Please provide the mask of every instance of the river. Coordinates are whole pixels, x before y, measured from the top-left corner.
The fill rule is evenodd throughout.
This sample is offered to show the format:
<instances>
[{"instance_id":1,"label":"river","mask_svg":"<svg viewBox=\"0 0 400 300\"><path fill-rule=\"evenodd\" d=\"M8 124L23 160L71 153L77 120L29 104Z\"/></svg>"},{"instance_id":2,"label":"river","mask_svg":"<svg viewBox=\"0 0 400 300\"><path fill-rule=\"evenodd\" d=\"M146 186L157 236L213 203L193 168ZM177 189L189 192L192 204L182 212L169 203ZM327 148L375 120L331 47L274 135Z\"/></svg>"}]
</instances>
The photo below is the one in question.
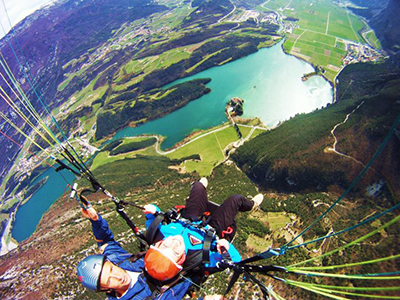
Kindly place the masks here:
<instances>
[{"instance_id":1,"label":"river","mask_svg":"<svg viewBox=\"0 0 400 300\"><path fill-rule=\"evenodd\" d=\"M212 68L190 77L173 82L166 87L191 79L208 77L212 79L207 85L212 92L190 103L184 107L162 118L147 123L135 128L127 128L120 130L113 139L129 136L145 134L156 134L165 136L166 140L162 144L163 149L168 149L192 132L201 129L207 129L227 121L224 112L226 103L233 97L239 97L245 100L244 107L244 117L259 117L266 126L272 127L298 113L305 113L324 106L333 101L333 93L331 85L321 77L315 76L304 82L300 78L305 74L313 71L312 66L305 62L283 52L280 43L270 48L265 49L241 59L222 66ZM33 233L43 214L57 198L61 196L66 185L65 181L50 168L39 179L49 175L49 181L25 204L21 206L16 215L16 221L12 230L12 235L18 242L27 238ZM73 178L71 174L64 173L70 182Z\"/></svg>"}]
</instances>

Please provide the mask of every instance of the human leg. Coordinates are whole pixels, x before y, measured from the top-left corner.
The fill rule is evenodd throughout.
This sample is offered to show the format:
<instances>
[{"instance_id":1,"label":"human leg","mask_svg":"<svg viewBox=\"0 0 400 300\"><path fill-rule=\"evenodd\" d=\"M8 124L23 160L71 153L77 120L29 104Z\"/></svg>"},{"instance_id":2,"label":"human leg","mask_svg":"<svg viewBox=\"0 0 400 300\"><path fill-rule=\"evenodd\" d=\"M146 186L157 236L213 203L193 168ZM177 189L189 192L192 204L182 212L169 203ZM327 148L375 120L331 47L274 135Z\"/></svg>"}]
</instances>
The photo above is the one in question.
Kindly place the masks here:
<instances>
[{"instance_id":1,"label":"human leg","mask_svg":"<svg viewBox=\"0 0 400 300\"><path fill-rule=\"evenodd\" d=\"M208 197L207 198L206 186L207 186L205 177L200 180L202 181L197 181L192 184L192 186L189 197L186 202L186 206L182 213L182 217L196 219L201 217L207 209Z\"/></svg>"},{"instance_id":2,"label":"human leg","mask_svg":"<svg viewBox=\"0 0 400 300\"><path fill-rule=\"evenodd\" d=\"M253 201L241 195L231 195L221 204L213 214L209 223L213 227L217 230L217 234L220 238L224 238L231 242L235 234L236 230L236 225L235 218L238 211L245 212L251 210L254 204Z\"/></svg>"}]
</instances>

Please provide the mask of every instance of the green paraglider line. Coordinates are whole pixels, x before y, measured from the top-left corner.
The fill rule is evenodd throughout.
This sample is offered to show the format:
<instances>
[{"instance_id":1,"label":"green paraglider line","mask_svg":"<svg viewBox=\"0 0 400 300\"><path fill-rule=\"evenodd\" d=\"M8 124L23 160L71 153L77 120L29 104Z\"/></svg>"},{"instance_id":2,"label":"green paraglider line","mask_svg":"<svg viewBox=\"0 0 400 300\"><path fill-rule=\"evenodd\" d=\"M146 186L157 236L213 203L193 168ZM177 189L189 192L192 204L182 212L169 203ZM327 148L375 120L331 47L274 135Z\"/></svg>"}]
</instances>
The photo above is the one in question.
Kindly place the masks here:
<instances>
[{"instance_id":1,"label":"green paraglider line","mask_svg":"<svg viewBox=\"0 0 400 300\"><path fill-rule=\"evenodd\" d=\"M332 233L322 237L296 245L288 247L286 250L289 250L297 248L323 240L331 237L340 235L344 233L352 230L363 225L370 223L375 220L399 208L400 208L400 203L380 213L370 217L363 221L355 225L349 227L340 231Z\"/></svg>"},{"instance_id":2,"label":"green paraglider line","mask_svg":"<svg viewBox=\"0 0 400 300\"><path fill-rule=\"evenodd\" d=\"M288 247L298 238L303 235L317 223L323 218L348 194L361 179L381 153L385 147L388 143L391 137L394 133L400 121L400 114L399 114L379 148L374 155L370 160L362 171L346 190L329 208L310 225L294 238L289 242L280 248L284 253Z\"/></svg>"},{"instance_id":3,"label":"green paraglider line","mask_svg":"<svg viewBox=\"0 0 400 300\"><path fill-rule=\"evenodd\" d=\"M354 245L361 242L377 233L390 226L394 224L400 220L400 215L399 215L390 221L371 232L349 243L345 245L335 249L327 253L325 253L321 255L301 262L291 265L287 268L285 268L289 271L296 269L292 267L306 264L306 263L314 261L323 257L325 257Z\"/></svg>"},{"instance_id":4,"label":"green paraglider line","mask_svg":"<svg viewBox=\"0 0 400 300\"><path fill-rule=\"evenodd\" d=\"M24 95L14 77L0 61L7 74L18 91L28 106L26 107L24 103L20 98L20 100L30 114L61 147L64 152L60 154L78 170L81 176L85 176L90 182L98 185L106 195L112 197L97 181L70 143L46 104L42 102L43 97L37 90L37 85L17 39L15 39L32 79L30 79L16 53L10 41L8 40L10 46L19 65L22 69L26 78L43 107L50 117L70 148L74 151L75 156L61 144L61 142L57 137L43 121L28 99ZM367 264L371 264L399 258L400 254L372 260L333 266L295 268L298 266L335 253L362 241L386 228L400 220L400 215L389 222L375 230L353 241L346 245L317 257L300 262L283 269L287 272L299 275L331 277L350 279L375 280L399 280L400 276L384 276L388 274L398 275L400 272L367 274L338 274L319 272L314 272L309 270L325 270L357 266ZM399 204L386 211L339 232L294 246L290 246L294 241L304 234L331 211L354 187L365 174L380 154L389 141L400 121L400 113L380 147L362 171L341 196L320 216L309 226L289 242L280 248L282 255L288 250L299 247L338 235L370 222L398 208ZM376 297L384 299L400 299L400 297L394 296L384 296L347 292L347 290L360 291L395 291L400 290L400 287L347 287L323 285L304 283L286 279L270 276L275 279L280 280L290 285L298 287L335 299L349 299L335 295L333 293L371 298ZM29 125L45 140L54 147L40 132L22 112L20 116ZM279 300L283 300L284 298L275 293L271 288L266 288L269 294ZM19 131L28 139L35 144L45 152L47 151L41 147L21 130ZM9 23L10 21L4 1L2 0L7 16ZM15 91L12 89L16 96L19 98ZM18 126L13 128L17 130ZM1 130L1 134L5 135Z\"/></svg>"},{"instance_id":5,"label":"green paraglider line","mask_svg":"<svg viewBox=\"0 0 400 300\"><path fill-rule=\"evenodd\" d=\"M330 270L338 268L342 268L349 267L358 266L362 265L371 264L384 261L391 260L395 259L400 258L400 254L396 254L398 255L387 256L389 257L380 258L372 260L360 262L344 264L340 265L329 266L315 267L302 267L301 269L302 271L307 270ZM290 268L286 268L289 270L290 270Z\"/></svg>"},{"instance_id":6,"label":"green paraglider line","mask_svg":"<svg viewBox=\"0 0 400 300\"><path fill-rule=\"evenodd\" d=\"M317 285L306 283L289 280L285 280L287 284L302 288L316 293L322 294L329 297L336 299L347 299L349 298L344 298L340 296L334 295L334 293L339 294L355 296L360 297L380 299L400 299L400 296L389 296L374 294L367 294L355 293L339 290L337 289L342 287L322 285ZM380 288L374 287L373 288L367 287L363 287L355 289L351 288L352 287L347 287L348 290L372 291L395 291L400 290L400 287L378 287ZM324 288L328 286L330 288Z\"/></svg>"}]
</instances>

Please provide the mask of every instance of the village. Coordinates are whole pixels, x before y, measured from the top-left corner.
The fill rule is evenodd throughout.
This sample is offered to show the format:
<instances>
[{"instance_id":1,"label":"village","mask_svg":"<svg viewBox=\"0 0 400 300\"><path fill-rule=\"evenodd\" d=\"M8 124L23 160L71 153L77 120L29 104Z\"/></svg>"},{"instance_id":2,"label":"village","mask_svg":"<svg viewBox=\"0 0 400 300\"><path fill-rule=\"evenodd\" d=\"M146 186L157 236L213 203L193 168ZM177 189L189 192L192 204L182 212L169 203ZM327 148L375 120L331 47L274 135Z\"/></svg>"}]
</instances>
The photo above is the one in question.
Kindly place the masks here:
<instances>
[{"instance_id":1,"label":"village","mask_svg":"<svg viewBox=\"0 0 400 300\"><path fill-rule=\"evenodd\" d=\"M376 62L383 59L385 55L379 51L367 45L358 44L352 43L348 43L346 44L347 48L347 54L345 58L344 56L343 63L345 65L362 62L364 63L367 62Z\"/></svg>"},{"instance_id":2,"label":"village","mask_svg":"<svg viewBox=\"0 0 400 300\"><path fill-rule=\"evenodd\" d=\"M280 8L279 12L273 11L269 11L261 13L253 10L238 10L229 17L227 21L232 22L244 22L251 18L258 23L262 23L264 22L281 26L279 29L287 34L293 34L294 29L300 28L296 21L286 17L282 13L286 8ZM343 67L349 64L371 62L377 62L383 60L386 56L386 52L375 49L371 45L358 43L337 37L337 41L343 42L346 46L346 54L343 58Z\"/></svg>"}]
</instances>

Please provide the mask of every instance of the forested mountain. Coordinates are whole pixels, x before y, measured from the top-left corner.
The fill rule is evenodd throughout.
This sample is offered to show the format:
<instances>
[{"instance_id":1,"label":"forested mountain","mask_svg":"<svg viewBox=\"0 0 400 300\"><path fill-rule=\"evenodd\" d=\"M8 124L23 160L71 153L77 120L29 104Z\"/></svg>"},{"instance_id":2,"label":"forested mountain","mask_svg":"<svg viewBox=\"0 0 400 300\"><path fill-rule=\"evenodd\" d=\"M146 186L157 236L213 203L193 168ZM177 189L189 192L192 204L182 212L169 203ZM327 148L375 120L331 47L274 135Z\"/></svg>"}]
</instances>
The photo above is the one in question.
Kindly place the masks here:
<instances>
[{"instance_id":1,"label":"forested mountain","mask_svg":"<svg viewBox=\"0 0 400 300\"><path fill-rule=\"evenodd\" d=\"M114 30L119 29L122 24L146 17L155 12L166 10L165 6L157 5L149 0L131 0L117 1L111 0L97 1L94 6L92 1L58 1L53 5L37 11L22 21L1 41L0 49L14 74L18 78L24 77L23 71L13 53L14 47L19 55L25 54L21 63L29 65L30 71L34 77L40 91L51 100L48 104L52 107L58 84L62 81L63 67L68 61L86 54L89 49L97 48L111 37Z\"/></svg>"},{"instance_id":2,"label":"forested mountain","mask_svg":"<svg viewBox=\"0 0 400 300\"><path fill-rule=\"evenodd\" d=\"M75 62L74 67L79 70L83 65L90 63L89 55L90 49L95 49L104 43L125 23L146 17L153 13L166 10L165 6L155 4L149 0L130 0L116 1L112 0L94 1L81 1L67 0L65 1L57 1L43 9L37 11L20 22L0 42L0 50L14 75L21 84L28 97L39 112L45 111L39 101L44 101L51 109L64 102L75 92L92 80L101 72L106 69L117 61L123 62L124 57L131 54L132 49L128 48L124 51L110 51L104 64L91 67L83 78L73 78L69 88L60 93L57 88L64 79L64 74L71 71L72 66L66 68L65 64L69 61L79 58L80 63ZM14 145L2 142L0 146L0 153L8 153L9 161L5 155L0 158L0 165L6 173L10 167L19 148ZM0 108L3 112L8 110L7 104L1 100ZM14 139L18 142L23 143L24 139L22 135L15 135ZM4 86L5 92L14 96L8 87ZM15 117L15 122L22 127L22 121ZM10 128L7 123L3 129L6 133ZM32 90L31 85L35 85L38 92ZM19 60L15 59L14 52L19 56ZM0 178L6 174L1 173ZM9 135L13 135L11 130Z\"/></svg>"},{"instance_id":3,"label":"forested mountain","mask_svg":"<svg viewBox=\"0 0 400 300\"><path fill-rule=\"evenodd\" d=\"M198 2L194 1L194 5L198 7L188 16L184 20L182 26L189 26L194 24L203 26L218 22L217 21L231 11L233 8L231 1L227 0L223 0L217 1L209 0L207 1Z\"/></svg>"},{"instance_id":4,"label":"forested mountain","mask_svg":"<svg viewBox=\"0 0 400 300\"><path fill-rule=\"evenodd\" d=\"M282 26L272 23L257 24L254 20L219 24L218 20L238 6L248 8L265 2L257 0L200 0L177 2L169 1L117 0L91 1L63 1L26 19L16 28L23 50L34 54L28 60L41 88L52 105L64 103L73 95L80 106L72 104L59 123L68 134L85 118L96 117L90 128L97 138L103 138L131 122L136 125L167 113L210 91L205 85L210 79L199 79L165 89L159 89L166 83L248 55L279 38L278 30ZM323 213L361 172L382 144L400 110L400 71L396 57L392 57L381 64L357 64L346 66L337 79L336 102L308 114L300 114L238 147L231 156L218 165L214 164L209 179L208 194L210 200L220 203L228 196L236 193L251 197L260 192L264 194L265 199L259 210L238 215L238 233L234 242L239 251L248 257L272 247L282 246ZM36 232L20 244L17 249L0 258L0 297L7 299L104 299L104 294L88 292L76 279L76 265L83 257L96 252L89 222L81 217L79 207L74 199L60 197L43 217ZM153 147L157 139L153 138L135 143L114 142L106 145L98 155L108 159L92 170L97 179L113 194L129 202L141 205L154 202L164 210L184 203L192 182L201 176L196 172L176 172L184 160L201 160L200 155L173 159L157 154ZM362 180L333 212L304 236L305 241L333 232L337 232L398 203L400 192L398 181L400 177L400 135L398 127L389 142ZM399 253L399 224L348 250L321 259L316 265L340 265ZM287 266L337 248L361 235L371 232L390 219L390 215L349 233L309 246L300 248L267 263ZM100 193L90 195L90 201L109 222L117 240L131 253L139 252L138 244L132 232L117 214L113 202ZM395 28L397 20L392 18L397 11L399 1L389 0L386 11L381 1L354 1L370 5L372 19L383 17L376 25L389 53L396 52L399 41ZM287 299L318 299L322 298L266 277L263 282L273 284L274 289ZM355 273L398 272L397 264L391 261L377 265L359 265ZM29 177L12 176L6 188L12 190L21 182L30 182L42 169L37 168ZM245 300L254 296L255 286L243 280L237 292ZM226 273L211 280L212 291L222 293L228 281ZM144 228L144 218L141 211L128 205L126 211L135 223ZM139 18L155 19L156 29L145 22L138 24L133 22ZM381 186L376 194L368 194L366 189L377 182ZM169 2L176 10L174 16L181 16L178 22L170 18ZM335 285L339 279L317 279L318 283ZM89 188L89 183L80 178L79 188ZM9 60L11 53L4 39L3 48ZM0 153L7 153L9 146L1 142ZM141 69L131 60L133 56L145 66ZM21 76L21 66L14 62L12 67ZM349 280L346 286L362 287L359 283ZM124 42L130 34L134 35L132 44ZM50 11L60 15L56 18L49 18ZM8 216L16 206L3 211ZM38 42L31 45L29 34ZM120 18L110 18L110 14L120 15ZM71 44L61 38L71 38ZM113 42L120 37L121 44ZM219 144L218 155L223 152ZM153 12L161 13L154 18Z\"/></svg>"},{"instance_id":5,"label":"forested mountain","mask_svg":"<svg viewBox=\"0 0 400 300\"><path fill-rule=\"evenodd\" d=\"M371 19L371 25L375 30L379 39L380 39L383 46L386 49L392 54L400 52L400 17L399 19L400 11L400 0L390 0L386 8L378 14Z\"/></svg>"},{"instance_id":6,"label":"forested mountain","mask_svg":"<svg viewBox=\"0 0 400 300\"><path fill-rule=\"evenodd\" d=\"M348 66L339 76L338 101L326 108L306 115L299 115L286 122L270 132L265 133L248 142L234 154L234 159L247 175L256 182L266 188L278 189L283 192L303 192L313 190L328 191L330 187L335 185L346 188L367 163L379 147L397 116L400 106L398 96L400 92L400 71L391 60L382 65L364 64ZM397 179L400 175L400 158L398 151L400 144L399 138L394 137L374 166L374 171L369 173L368 177L359 188L361 195L367 186L377 181L383 177L386 181L388 190L393 192L392 197L396 199L400 194ZM348 122L336 130L334 134L340 140L335 149L340 153L344 153L346 157L332 151L334 137L331 133L335 125L344 121L347 114L352 114Z\"/></svg>"},{"instance_id":7,"label":"forested mountain","mask_svg":"<svg viewBox=\"0 0 400 300\"><path fill-rule=\"evenodd\" d=\"M380 10L386 8L387 5L390 0L351 0L351 2L363 8L367 8L371 10L378 9Z\"/></svg>"}]
</instances>

